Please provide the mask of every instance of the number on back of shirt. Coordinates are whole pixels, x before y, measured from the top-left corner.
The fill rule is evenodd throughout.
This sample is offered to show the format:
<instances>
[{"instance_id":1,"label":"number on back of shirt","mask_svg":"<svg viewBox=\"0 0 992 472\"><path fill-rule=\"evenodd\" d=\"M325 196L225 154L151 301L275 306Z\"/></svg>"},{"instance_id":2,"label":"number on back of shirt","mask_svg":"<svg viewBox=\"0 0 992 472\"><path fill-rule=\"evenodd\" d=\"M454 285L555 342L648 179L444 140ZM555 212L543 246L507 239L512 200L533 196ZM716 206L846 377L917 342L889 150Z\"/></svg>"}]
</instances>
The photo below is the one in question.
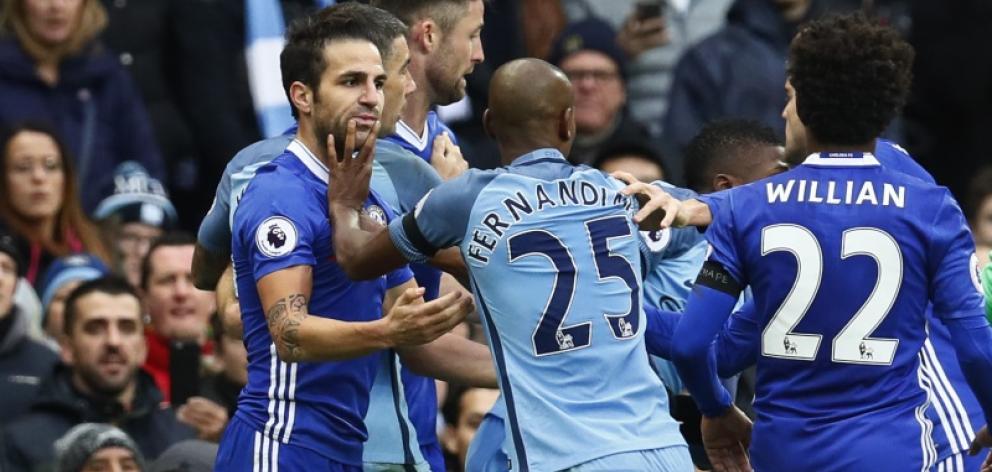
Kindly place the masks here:
<instances>
[{"instance_id":1,"label":"number on back of shirt","mask_svg":"<svg viewBox=\"0 0 992 472\"><path fill-rule=\"evenodd\" d=\"M902 280L903 264L900 248L892 236L879 228L861 227L843 231L840 260L861 256L874 258L878 269L878 276L873 290L865 302L833 340L831 348L833 362L875 365L891 365L900 340L870 337L889 313L897 297ZM762 332L762 354L771 357L811 361L815 359L822 340L822 335L794 331L809 309L819 290L822 277L824 255L816 237L805 227L789 224L765 226L762 231L762 256L781 251L792 253L797 262L796 279L790 291Z\"/></svg>"},{"instance_id":2,"label":"number on back of shirt","mask_svg":"<svg viewBox=\"0 0 992 472\"><path fill-rule=\"evenodd\" d=\"M588 347L591 343L592 321L565 326L565 319L570 311L576 286L577 269L571 251L556 235L544 230L530 230L512 236L508 241L510 264L524 257L541 256L549 260L556 272L551 295L532 335L534 354L540 356L563 353ZM633 237L626 217L614 216L587 221L585 226L599 279L615 278L627 285L630 295L630 309L623 313L603 313L604 318L616 340L632 339L638 331L640 308L640 286L631 262L621 255L615 254L609 248L610 240Z\"/></svg>"}]
</instances>

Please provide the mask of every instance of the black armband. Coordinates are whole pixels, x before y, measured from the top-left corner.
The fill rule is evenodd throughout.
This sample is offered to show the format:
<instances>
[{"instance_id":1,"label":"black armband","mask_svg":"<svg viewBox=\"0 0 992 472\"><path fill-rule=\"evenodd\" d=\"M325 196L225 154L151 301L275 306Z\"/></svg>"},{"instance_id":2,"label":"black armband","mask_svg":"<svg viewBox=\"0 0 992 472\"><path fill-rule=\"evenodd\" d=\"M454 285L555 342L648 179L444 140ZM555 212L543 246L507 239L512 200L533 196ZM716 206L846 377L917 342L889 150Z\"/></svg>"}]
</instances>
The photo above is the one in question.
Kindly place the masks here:
<instances>
[{"instance_id":1,"label":"black armband","mask_svg":"<svg viewBox=\"0 0 992 472\"><path fill-rule=\"evenodd\" d=\"M734 297L738 297L744 287L741 283L737 281L723 265L717 262L706 260L698 275L695 284L704 286L726 293Z\"/></svg>"},{"instance_id":2,"label":"black armband","mask_svg":"<svg viewBox=\"0 0 992 472\"><path fill-rule=\"evenodd\" d=\"M418 251L429 258L434 256L438 249L429 242L420 230L415 218L413 210L404 216L402 224L405 232L409 240Z\"/></svg>"}]
</instances>

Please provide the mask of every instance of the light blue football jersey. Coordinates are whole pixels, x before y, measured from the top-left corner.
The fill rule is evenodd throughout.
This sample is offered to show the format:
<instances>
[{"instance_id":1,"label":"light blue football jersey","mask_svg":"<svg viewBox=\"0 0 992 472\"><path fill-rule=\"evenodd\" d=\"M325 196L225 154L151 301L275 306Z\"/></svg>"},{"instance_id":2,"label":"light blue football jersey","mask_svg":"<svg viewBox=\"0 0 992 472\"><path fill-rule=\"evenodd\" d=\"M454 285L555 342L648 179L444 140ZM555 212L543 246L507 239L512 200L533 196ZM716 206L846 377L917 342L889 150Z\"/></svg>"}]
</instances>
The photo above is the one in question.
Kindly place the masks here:
<instances>
[{"instance_id":1,"label":"light blue football jersey","mask_svg":"<svg viewBox=\"0 0 992 472\"><path fill-rule=\"evenodd\" d=\"M510 166L492 171L472 171L435 189L412 212L390 224L390 235L396 245L410 261L424 261L438 249L457 245L464 256L499 376L501 390L507 409L506 428L513 450L510 458L514 470L529 471L561 470L611 454L685 444L669 411L661 382L650 368L643 341L642 244L630 217L636 209L636 201L617 192L625 185L595 169L572 166L557 149L542 149L518 158Z\"/></svg>"},{"instance_id":2,"label":"light blue football jersey","mask_svg":"<svg viewBox=\"0 0 992 472\"><path fill-rule=\"evenodd\" d=\"M801 463L806 470L927 470L939 458L932 437L933 424L925 415L935 393L926 376L927 362L920 353L926 342L927 302L933 300L935 314L943 320L982 314L982 297L969 280L974 249L964 218L947 190L881 166L871 153L825 154L811 156L795 170L731 190L706 233L713 249L710 259L722 265L739 282L751 285L761 330L755 410L758 414L752 439L751 458L756 470L787 470Z\"/></svg>"}]
</instances>

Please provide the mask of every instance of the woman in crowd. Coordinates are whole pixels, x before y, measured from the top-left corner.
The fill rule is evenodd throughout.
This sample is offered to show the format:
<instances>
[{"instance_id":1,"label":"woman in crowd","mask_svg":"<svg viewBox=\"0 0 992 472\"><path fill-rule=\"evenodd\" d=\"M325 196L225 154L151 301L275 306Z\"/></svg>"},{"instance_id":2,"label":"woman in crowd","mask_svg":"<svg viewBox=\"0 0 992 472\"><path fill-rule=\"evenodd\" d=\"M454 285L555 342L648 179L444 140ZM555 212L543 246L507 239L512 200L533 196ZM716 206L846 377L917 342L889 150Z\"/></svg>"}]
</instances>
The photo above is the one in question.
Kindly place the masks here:
<instances>
[{"instance_id":1,"label":"woman in crowd","mask_svg":"<svg viewBox=\"0 0 992 472\"><path fill-rule=\"evenodd\" d=\"M0 224L18 237L22 252L28 259L26 279L34 285L56 257L82 252L89 252L106 261L108 254L101 242L97 231L83 213L77 192L76 176L65 146L55 131L43 125L25 123L8 128L0 133L0 150L2 157L0 168Z\"/></svg>"},{"instance_id":2,"label":"woman in crowd","mask_svg":"<svg viewBox=\"0 0 992 472\"><path fill-rule=\"evenodd\" d=\"M7 0L0 3L0 101L0 123L7 124L28 119L53 123L73 155L80 182L87 182L80 195L85 210L91 213L99 201L113 192L113 169L124 160L137 160L156 178L163 179L163 166L148 117L135 86L115 56L105 49L96 39L107 25L107 14L99 0Z\"/></svg>"}]
</instances>

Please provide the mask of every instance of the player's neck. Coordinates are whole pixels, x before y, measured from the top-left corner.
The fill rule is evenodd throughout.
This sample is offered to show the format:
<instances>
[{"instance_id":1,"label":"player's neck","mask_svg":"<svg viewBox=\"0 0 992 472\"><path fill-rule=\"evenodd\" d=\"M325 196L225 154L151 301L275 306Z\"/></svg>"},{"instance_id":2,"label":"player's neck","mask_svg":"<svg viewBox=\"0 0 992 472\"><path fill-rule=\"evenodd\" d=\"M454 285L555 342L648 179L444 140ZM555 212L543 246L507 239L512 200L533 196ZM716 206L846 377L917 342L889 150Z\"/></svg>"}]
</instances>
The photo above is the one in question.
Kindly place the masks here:
<instances>
[{"instance_id":1,"label":"player's neck","mask_svg":"<svg viewBox=\"0 0 992 472\"><path fill-rule=\"evenodd\" d=\"M426 120L431 104L426 92L418 90L409 95L401 117L405 124L418 135L422 135L426 124Z\"/></svg>"},{"instance_id":2,"label":"player's neck","mask_svg":"<svg viewBox=\"0 0 992 472\"><path fill-rule=\"evenodd\" d=\"M314 132L309 123L303 120L299 120L299 127L295 138L300 141L305 147L319 159L324 163L326 156L326 149L318 142Z\"/></svg>"},{"instance_id":3,"label":"player's neck","mask_svg":"<svg viewBox=\"0 0 992 472\"><path fill-rule=\"evenodd\" d=\"M811 154L825 152L861 152L870 153L874 151L875 143L875 138L866 143L859 145L843 145L826 143L822 143L811 137L807 137L807 154Z\"/></svg>"},{"instance_id":4,"label":"player's neck","mask_svg":"<svg viewBox=\"0 0 992 472\"><path fill-rule=\"evenodd\" d=\"M540 149L556 149L562 151L559 147L549 144L531 143L527 144L523 143L499 143L499 148L503 166L507 166L522 156L529 154Z\"/></svg>"}]
</instances>

